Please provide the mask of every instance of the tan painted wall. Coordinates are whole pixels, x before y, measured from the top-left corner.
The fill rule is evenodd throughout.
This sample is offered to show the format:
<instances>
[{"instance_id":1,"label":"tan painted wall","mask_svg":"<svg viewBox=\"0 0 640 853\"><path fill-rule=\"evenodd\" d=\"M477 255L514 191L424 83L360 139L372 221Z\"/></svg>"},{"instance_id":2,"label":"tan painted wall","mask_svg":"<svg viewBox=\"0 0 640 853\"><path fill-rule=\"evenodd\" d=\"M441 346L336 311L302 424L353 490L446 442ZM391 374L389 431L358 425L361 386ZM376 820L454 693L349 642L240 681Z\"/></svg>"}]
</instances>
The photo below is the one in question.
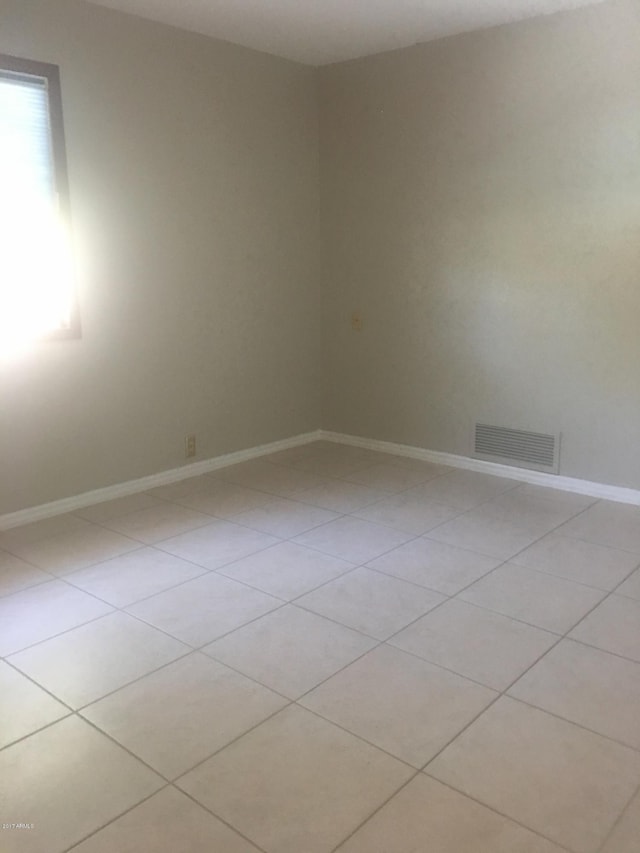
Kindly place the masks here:
<instances>
[{"instance_id":1,"label":"tan painted wall","mask_svg":"<svg viewBox=\"0 0 640 853\"><path fill-rule=\"evenodd\" d=\"M0 0L0 50L61 65L83 328L81 341L41 345L18 362L0 365L0 514L182 464L184 433L196 432L201 459L322 427L464 454L469 450L469 424L477 416L509 425L563 431L562 474L640 488L640 7L630 0L459 37L321 70L322 248L318 244L318 158L317 73L309 68L71 0ZM351 332L349 318L354 309L363 313L363 332ZM322 292L325 325L322 350L318 317ZM321 248L323 283L317 278Z\"/></svg>"},{"instance_id":2,"label":"tan painted wall","mask_svg":"<svg viewBox=\"0 0 640 853\"><path fill-rule=\"evenodd\" d=\"M477 417L510 426L563 432L561 474L640 488L640 5L634 0L615 0L600 6L448 39L321 70L321 181L325 291L325 428L457 453L469 452L470 423ZM362 311L363 331L351 332L350 314Z\"/></svg>"},{"instance_id":3,"label":"tan painted wall","mask_svg":"<svg viewBox=\"0 0 640 853\"><path fill-rule=\"evenodd\" d=\"M0 365L0 514L174 467L184 462L183 436L196 432L200 459L309 431L320 424L319 391L317 76L314 69L71 0L0 0L0 52L57 63L61 69L83 332L81 341L43 344L18 362Z\"/></svg>"}]
</instances>

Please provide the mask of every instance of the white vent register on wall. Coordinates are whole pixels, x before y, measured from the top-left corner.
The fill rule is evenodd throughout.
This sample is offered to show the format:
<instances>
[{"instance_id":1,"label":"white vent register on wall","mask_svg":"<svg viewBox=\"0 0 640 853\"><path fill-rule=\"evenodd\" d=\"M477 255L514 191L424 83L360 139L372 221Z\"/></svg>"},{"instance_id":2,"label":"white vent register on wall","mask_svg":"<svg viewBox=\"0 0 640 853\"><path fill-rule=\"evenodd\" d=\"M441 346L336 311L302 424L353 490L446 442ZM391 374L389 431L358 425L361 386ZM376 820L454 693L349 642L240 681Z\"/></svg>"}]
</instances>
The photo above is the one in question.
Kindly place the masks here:
<instances>
[{"instance_id":1,"label":"white vent register on wall","mask_svg":"<svg viewBox=\"0 0 640 853\"><path fill-rule=\"evenodd\" d=\"M549 434L510 428L482 423L474 423L473 454L476 458L551 473L558 474L559 466L560 434Z\"/></svg>"}]
</instances>

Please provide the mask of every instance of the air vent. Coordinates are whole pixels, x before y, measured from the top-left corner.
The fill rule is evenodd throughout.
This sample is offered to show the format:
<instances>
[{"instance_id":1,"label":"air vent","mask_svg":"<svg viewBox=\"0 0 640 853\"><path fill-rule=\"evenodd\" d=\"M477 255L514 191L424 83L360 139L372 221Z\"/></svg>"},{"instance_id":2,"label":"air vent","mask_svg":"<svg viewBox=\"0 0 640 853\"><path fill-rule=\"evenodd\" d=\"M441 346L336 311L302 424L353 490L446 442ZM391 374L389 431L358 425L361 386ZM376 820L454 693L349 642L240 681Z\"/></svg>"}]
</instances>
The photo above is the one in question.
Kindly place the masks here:
<instances>
[{"instance_id":1,"label":"air vent","mask_svg":"<svg viewBox=\"0 0 640 853\"><path fill-rule=\"evenodd\" d=\"M475 423L474 456L486 460L551 473L559 473L559 452L560 438L559 434L547 434L527 431L480 423Z\"/></svg>"}]
</instances>

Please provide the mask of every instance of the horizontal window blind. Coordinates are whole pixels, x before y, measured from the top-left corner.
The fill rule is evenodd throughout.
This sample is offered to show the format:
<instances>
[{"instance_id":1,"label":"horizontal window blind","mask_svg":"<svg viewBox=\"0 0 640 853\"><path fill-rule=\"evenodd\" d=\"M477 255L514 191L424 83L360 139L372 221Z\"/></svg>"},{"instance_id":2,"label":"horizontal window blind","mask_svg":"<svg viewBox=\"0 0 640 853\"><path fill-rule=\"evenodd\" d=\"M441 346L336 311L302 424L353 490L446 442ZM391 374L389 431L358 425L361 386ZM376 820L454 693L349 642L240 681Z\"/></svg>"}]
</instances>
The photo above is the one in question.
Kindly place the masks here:
<instances>
[{"instance_id":1,"label":"horizontal window blind","mask_svg":"<svg viewBox=\"0 0 640 853\"><path fill-rule=\"evenodd\" d=\"M14 75L0 70L0 178L4 192L8 192L15 204L16 199L29 199L33 202L50 203L55 193L55 186L47 79Z\"/></svg>"},{"instance_id":2,"label":"horizontal window blind","mask_svg":"<svg viewBox=\"0 0 640 853\"><path fill-rule=\"evenodd\" d=\"M60 210L54 151L48 77L5 70L0 64L0 346L65 330L70 327L74 305L74 296L67 224Z\"/></svg>"}]
</instances>

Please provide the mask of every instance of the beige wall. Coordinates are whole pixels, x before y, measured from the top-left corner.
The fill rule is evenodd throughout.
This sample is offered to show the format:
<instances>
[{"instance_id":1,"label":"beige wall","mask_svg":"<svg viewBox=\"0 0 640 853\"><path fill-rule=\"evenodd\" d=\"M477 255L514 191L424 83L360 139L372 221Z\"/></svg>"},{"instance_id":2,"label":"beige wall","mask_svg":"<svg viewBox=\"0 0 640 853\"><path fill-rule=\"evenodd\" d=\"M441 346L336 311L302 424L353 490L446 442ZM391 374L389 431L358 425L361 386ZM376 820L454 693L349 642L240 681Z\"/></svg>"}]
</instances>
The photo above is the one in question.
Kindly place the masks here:
<instances>
[{"instance_id":1,"label":"beige wall","mask_svg":"<svg viewBox=\"0 0 640 853\"><path fill-rule=\"evenodd\" d=\"M195 432L201 459L323 427L465 455L472 419L563 432L562 474L640 488L640 15L636 0L614 0L598 7L468 35L320 70L322 242L319 246L317 72L313 69L71 0L0 0L0 51L57 63L61 66L83 329L81 341L41 345L17 362L0 365L0 514L183 464L183 435ZM362 312L363 332L350 331L350 314ZM324 313L324 341L320 341L320 302Z\"/></svg>"},{"instance_id":2,"label":"beige wall","mask_svg":"<svg viewBox=\"0 0 640 853\"><path fill-rule=\"evenodd\" d=\"M563 432L561 474L640 488L640 9L636 0L613 1L600 6L458 37L323 69L321 76L321 169L325 318L325 428L457 453L469 453L470 422L477 417L510 426ZM354 309L362 312L363 331L352 333L349 320Z\"/></svg>"},{"instance_id":3,"label":"beige wall","mask_svg":"<svg viewBox=\"0 0 640 853\"><path fill-rule=\"evenodd\" d=\"M56 63L61 69L83 332L81 341L43 344L18 362L0 365L0 514L174 467L184 463L183 435L196 432L200 459L309 431L320 424L319 391L317 76L313 69L71 0L0 0L0 51Z\"/></svg>"}]
</instances>

